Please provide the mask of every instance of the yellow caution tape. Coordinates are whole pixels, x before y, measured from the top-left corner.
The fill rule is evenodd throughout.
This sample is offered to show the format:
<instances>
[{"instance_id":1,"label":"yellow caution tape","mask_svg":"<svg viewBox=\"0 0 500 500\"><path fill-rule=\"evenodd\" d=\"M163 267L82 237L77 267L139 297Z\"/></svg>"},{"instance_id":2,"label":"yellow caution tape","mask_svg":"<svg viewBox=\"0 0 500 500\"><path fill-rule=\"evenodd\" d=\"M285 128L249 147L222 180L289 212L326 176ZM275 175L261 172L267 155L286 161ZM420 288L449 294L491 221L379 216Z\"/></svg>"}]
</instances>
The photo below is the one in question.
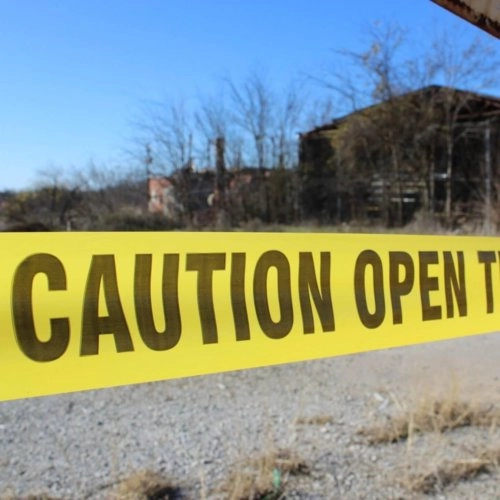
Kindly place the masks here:
<instances>
[{"instance_id":1,"label":"yellow caution tape","mask_svg":"<svg viewBox=\"0 0 500 500\"><path fill-rule=\"evenodd\" d=\"M248 233L105 233L1 234L0 343L0 400L4 400L197 375L313 359L440 340L498 330L500 305L500 242L499 238L381 235Z\"/></svg>"}]
</instances>

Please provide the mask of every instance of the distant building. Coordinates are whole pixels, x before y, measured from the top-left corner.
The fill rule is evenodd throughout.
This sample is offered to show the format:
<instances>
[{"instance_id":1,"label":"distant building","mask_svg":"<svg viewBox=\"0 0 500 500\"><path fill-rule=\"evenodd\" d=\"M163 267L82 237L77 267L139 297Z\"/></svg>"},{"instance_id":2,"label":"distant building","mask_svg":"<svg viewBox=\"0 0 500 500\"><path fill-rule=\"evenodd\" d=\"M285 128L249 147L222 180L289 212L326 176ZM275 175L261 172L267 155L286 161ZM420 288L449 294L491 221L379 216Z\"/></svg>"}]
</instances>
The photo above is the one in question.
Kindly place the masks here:
<instances>
[{"instance_id":1,"label":"distant building","mask_svg":"<svg viewBox=\"0 0 500 500\"><path fill-rule=\"evenodd\" d=\"M258 219L265 222L274 221L287 221L294 217L296 212L296 204L290 187L295 177L295 172L276 169L262 169L251 167L244 167L225 171L223 176L217 177L216 169L195 170L187 168L176 171L170 177L152 176L148 181L149 203L149 212L162 214L169 219L176 222L182 221L197 226L213 225L224 211L230 224L236 225Z\"/></svg>"},{"instance_id":2,"label":"distant building","mask_svg":"<svg viewBox=\"0 0 500 500\"><path fill-rule=\"evenodd\" d=\"M376 219L383 220L389 225L400 225L410 220L418 209L424 209L440 216L457 220L461 218L482 217L486 206L490 208L497 203L500 190L500 98L439 86L430 86L357 111L300 135L299 176L301 187L301 205L305 217L316 217L332 221L343 221Z\"/></svg>"},{"instance_id":3,"label":"distant building","mask_svg":"<svg viewBox=\"0 0 500 500\"><path fill-rule=\"evenodd\" d=\"M173 195L174 188L172 182L166 177L157 176L148 178L148 192L149 198L148 209L150 213L161 213L170 218L175 205L175 199Z\"/></svg>"},{"instance_id":4,"label":"distant building","mask_svg":"<svg viewBox=\"0 0 500 500\"><path fill-rule=\"evenodd\" d=\"M215 174L212 170L194 171L190 166L174 172L171 176L151 176L148 180L149 212L162 214L171 221L179 221L187 215L190 219L194 216L207 218L207 211L210 211L214 201Z\"/></svg>"}]
</instances>

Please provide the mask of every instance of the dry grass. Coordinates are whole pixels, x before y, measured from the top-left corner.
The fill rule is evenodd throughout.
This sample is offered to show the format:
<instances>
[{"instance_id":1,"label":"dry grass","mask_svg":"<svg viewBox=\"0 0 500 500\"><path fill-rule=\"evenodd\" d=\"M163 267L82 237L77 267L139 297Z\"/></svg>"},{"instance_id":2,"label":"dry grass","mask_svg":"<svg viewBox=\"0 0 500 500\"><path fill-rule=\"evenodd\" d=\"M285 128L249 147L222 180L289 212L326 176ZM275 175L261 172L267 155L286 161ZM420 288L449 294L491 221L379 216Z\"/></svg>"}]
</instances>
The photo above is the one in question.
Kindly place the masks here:
<instances>
[{"instance_id":1,"label":"dry grass","mask_svg":"<svg viewBox=\"0 0 500 500\"><path fill-rule=\"evenodd\" d=\"M370 444L393 443L406 439L413 433L433 432L442 433L463 427L486 427L495 428L500 421L500 410L492 406L478 405L451 398L443 400L436 400L428 399L424 400L413 410L406 410L394 416L390 416L384 423L361 429L360 434L366 437Z\"/></svg>"},{"instance_id":2,"label":"dry grass","mask_svg":"<svg viewBox=\"0 0 500 500\"><path fill-rule=\"evenodd\" d=\"M483 473L489 473L492 463L486 459L476 458L470 458L472 459L448 461L443 462L433 469L422 472L413 472L405 481L405 486L414 493L433 494L442 492L445 488L456 484L462 481L466 481L474 478Z\"/></svg>"},{"instance_id":3,"label":"dry grass","mask_svg":"<svg viewBox=\"0 0 500 500\"><path fill-rule=\"evenodd\" d=\"M287 450L275 450L254 458L246 459L237 465L233 473L225 484L220 487L220 493L230 500L275 500L282 498L289 475L298 474L306 474L310 471L308 467L294 452Z\"/></svg>"},{"instance_id":4,"label":"dry grass","mask_svg":"<svg viewBox=\"0 0 500 500\"><path fill-rule=\"evenodd\" d=\"M477 450L471 454L471 458L459 460L446 460L439 463L434 467L425 471L418 472L414 472L406 479L405 484L407 488L416 493L433 494L441 492L447 487L454 485L462 481L466 481L474 478L481 474L489 474L498 470L500 459L500 448L491 448L484 450Z\"/></svg>"},{"instance_id":5,"label":"dry grass","mask_svg":"<svg viewBox=\"0 0 500 500\"><path fill-rule=\"evenodd\" d=\"M114 490L113 494L107 498L119 500L172 500L180 498L180 488L173 485L159 474L148 470L136 472L119 482Z\"/></svg>"},{"instance_id":6,"label":"dry grass","mask_svg":"<svg viewBox=\"0 0 500 500\"><path fill-rule=\"evenodd\" d=\"M448 448L456 436L452 431L467 428L467 434L458 434L459 444L461 439L480 428L488 430L492 438L500 422L500 410L492 405L468 402L458 397L458 390L449 390L444 397L435 397L428 394L416 404L405 404L394 397L394 401L400 410L394 415L388 416L383 423L364 428L359 431L371 445L397 443L407 439L406 451L407 459L405 471L397 476L396 482L413 494L431 495L441 493L446 489L464 481L469 481L482 474L490 474L499 470L500 459L500 448L489 448L478 439L473 446L468 445L466 455L456 459L458 447ZM439 447L431 452L430 448L423 456L414 454L414 439L420 435L420 443L426 443L425 439L429 437L437 438L436 443ZM423 437L427 433L432 433L434 436ZM444 433L449 433L445 440Z\"/></svg>"}]
</instances>

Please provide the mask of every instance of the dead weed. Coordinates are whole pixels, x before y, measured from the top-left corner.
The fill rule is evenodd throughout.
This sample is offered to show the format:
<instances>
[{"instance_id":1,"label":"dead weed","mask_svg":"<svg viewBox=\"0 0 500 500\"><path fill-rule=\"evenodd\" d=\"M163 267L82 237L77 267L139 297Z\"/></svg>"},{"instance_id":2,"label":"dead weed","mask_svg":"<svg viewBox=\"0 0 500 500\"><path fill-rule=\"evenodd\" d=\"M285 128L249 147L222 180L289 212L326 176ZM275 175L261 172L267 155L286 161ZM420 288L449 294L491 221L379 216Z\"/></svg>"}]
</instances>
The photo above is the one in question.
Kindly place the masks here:
<instances>
[{"instance_id":1,"label":"dead weed","mask_svg":"<svg viewBox=\"0 0 500 500\"><path fill-rule=\"evenodd\" d=\"M456 484L460 482L470 480L484 473L490 473L494 464L486 458L471 458L463 460L446 461L438 464L434 468L423 471L414 472L405 479L404 486L414 493L435 494L442 492L445 488Z\"/></svg>"},{"instance_id":2,"label":"dead weed","mask_svg":"<svg viewBox=\"0 0 500 500\"><path fill-rule=\"evenodd\" d=\"M148 470L135 472L119 482L114 490L114 494L110 498L118 500L173 500L181 498L180 493L180 488L173 485L159 474Z\"/></svg>"},{"instance_id":3,"label":"dead weed","mask_svg":"<svg viewBox=\"0 0 500 500\"><path fill-rule=\"evenodd\" d=\"M289 475L300 474L307 474L309 470L308 466L293 452L289 450L275 450L265 454L247 459L238 464L226 483L220 487L220 492L230 500L275 500L282 498Z\"/></svg>"},{"instance_id":4,"label":"dead weed","mask_svg":"<svg viewBox=\"0 0 500 500\"><path fill-rule=\"evenodd\" d=\"M388 417L386 422L362 429L358 432L367 438L369 444L394 443L406 439L413 433L435 432L442 433L463 427L486 427L495 428L500 421L500 410L492 406L477 405L454 399L444 400L434 400L428 399L423 401L413 410L405 411L393 416Z\"/></svg>"}]
</instances>

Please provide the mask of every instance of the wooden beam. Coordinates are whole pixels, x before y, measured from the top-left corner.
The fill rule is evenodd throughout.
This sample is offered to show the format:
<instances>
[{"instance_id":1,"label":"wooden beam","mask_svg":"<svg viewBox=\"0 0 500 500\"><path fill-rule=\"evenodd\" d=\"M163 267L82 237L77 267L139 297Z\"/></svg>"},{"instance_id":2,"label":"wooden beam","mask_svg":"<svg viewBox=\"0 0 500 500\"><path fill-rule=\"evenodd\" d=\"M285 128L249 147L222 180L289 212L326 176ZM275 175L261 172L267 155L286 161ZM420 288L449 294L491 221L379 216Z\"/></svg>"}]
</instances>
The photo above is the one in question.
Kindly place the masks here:
<instances>
[{"instance_id":1,"label":"wooden beam","mask_svg":"<svg viewBox=\"0 0 500 500\"><path fill-rule=\"evenodd\" d=\"M497 38L500 38L500 0L430 0L484 30Z\"/></svg>"}]
</instances>

